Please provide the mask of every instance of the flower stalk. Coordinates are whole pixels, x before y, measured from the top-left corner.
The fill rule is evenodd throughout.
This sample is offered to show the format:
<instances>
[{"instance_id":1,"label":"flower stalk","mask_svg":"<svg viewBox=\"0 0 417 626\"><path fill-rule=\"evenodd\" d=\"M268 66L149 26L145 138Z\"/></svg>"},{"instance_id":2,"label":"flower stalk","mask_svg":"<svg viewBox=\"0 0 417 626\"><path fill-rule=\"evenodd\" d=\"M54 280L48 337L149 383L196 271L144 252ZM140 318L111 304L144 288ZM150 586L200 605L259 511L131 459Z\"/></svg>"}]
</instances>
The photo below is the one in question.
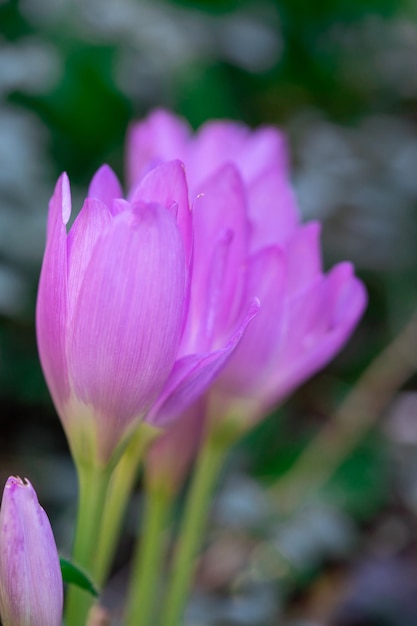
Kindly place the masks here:
<instances>
[{"instance_id":1,"label":"flower stalk","mask_svg":"<svg viewBox=\"0 0 417 626\"><path fill-rule=\"evenodd\" d=\"M233 420L226 420L211 423L197 460L195 471L185 505L182 523L180 528L178 544L172 570L176 574L171 576L161 621L162 626L178 626L181 622L181 618L186 604L191 582L195 569L195 561L202 542L202 537L206 526L207 514L214 488L227 453L238 434Z\"/></svg>"},{"instance_id":2,"label":"flower stalk","mask_svg":"<svg viewBox=\"0 0 417 626\"><path fill-rule=\"evenodd\" d=\"M135 483L144 454L150 444L159 434L159 430L143 422L132 436L122 456L112 474L103 511L100 529L95 569L96 581L100 586L104 583L108 575L116 549L123 519L131 493Z\"/></svg>"},{"instance_id":3,"label":"flower stalk","mask_svg":"<svg viewBox=\"0 0 417 626\"><path fill-rule=\"evenodd\" d=\"M78 464L79 497L78 515L73 550L73 561L79 566L86 570L95 583L97 575L97 567L98 531L103 513L111 474L111 469L98 467L93 465L89 466ZM93 600L87 592L75 586L69 586L66 604L66 624L73 626L84 626Z\"/></svg>"},{"instance_id":4,"label":"flower stalk","mask_svg":"<svg viewBox=\"0 0 417 626\"><path fill-rule=\"evenodd\" d=\"M157 488L153 485L147 484L146 489L146 497L142 533L135 552L127 603L126 626L150 626L155 623L156 600L161 583L163 561L166 545L165 536L175 495L171 490Z\"/></svg>"}]
</instances>

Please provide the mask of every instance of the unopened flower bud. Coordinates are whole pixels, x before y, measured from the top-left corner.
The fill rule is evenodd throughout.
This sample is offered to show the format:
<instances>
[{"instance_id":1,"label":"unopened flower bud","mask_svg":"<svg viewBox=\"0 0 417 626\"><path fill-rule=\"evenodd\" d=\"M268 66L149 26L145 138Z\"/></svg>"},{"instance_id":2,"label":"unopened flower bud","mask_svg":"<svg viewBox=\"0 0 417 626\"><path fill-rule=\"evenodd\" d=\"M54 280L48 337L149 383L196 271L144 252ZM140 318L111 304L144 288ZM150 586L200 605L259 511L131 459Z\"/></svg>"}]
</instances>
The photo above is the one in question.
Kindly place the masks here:
<instances>
[{"instance_id":1,"label":"unopened flower bud","mask_svg":"<svg viewBox=\"0 0 417 626\"><path fill-rule=\"evenodd\" d=\"M0 614L3 626L60 626L62 619L63 597L63 584L58 553L49 520L45 512L39 504L36 493L29 481L14 477L9 477L4 490L0 512Z\"/></svg>"}]
</instances>

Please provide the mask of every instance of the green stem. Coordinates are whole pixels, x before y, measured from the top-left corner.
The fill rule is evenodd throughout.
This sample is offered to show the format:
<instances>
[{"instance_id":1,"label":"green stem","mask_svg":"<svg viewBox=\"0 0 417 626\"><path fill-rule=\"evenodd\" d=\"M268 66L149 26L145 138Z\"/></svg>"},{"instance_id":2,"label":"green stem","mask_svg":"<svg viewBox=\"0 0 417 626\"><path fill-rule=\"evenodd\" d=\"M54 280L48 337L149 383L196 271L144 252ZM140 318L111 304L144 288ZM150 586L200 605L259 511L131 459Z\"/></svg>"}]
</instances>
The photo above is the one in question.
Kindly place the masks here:
<instances>
[{"instance_id":1,"label":"green stem","mask_svg":"<svg viewBox=\"0 0 417 626\"><path fill-rule=\"evenodd\" d=\"M230 444L229 440L219 436L217 430L212 430L208 435L199 455L195 472L187 499L180 534L173 570L162 615L162 626L179 626L186 603L194 571L195 561L201 542L213 489L225 456Z\"/></svg>"},{"instance_id":2,"label":"green stem","mask_svg":"<svg viewBox=\"0 0 417 626\"><path fill-rule=\"evenodd\" d=\"M103 584L107 578L116 549L124 514L127 506L128 500L133 488L144 453L152 440L159 434L159 430L142 422L133 435L115 469L111 478L100 527L97 554L95 567L96 581L99 585Z\"/></svg>"},{"instance_id":3,"label":"green stem","mask_svg":"<svg viewBox=\"0 0 417 626\"><path fill-rule=\"evenodd\" d=\"M95 578L94 563L96 557L97 543L97 529L99 528L111 472L103 467L93 467L79 464L78 468L79 486L79 503L77 523L73 551L73 559L75 563L85 569L88 574ZM88 612L93 601L91 595L77 587L71 585L68 590L66 605L66 626L85 626Z\"/></svg>"},{"instance_id":4,"label":"green stem","mask_svg":"<svg viewBox=\"0 0 417 626\"><path fill-rule=\"evenodd\" d=\"M155 614L154 616L156 598L158 593L158 586L160 582L161 564L163 559L165 544L163 537L174 497L174 493L167 490L147 485L146 494L146 501L141 539L137 545L134 558L127 603L127 613L126 626L150 626L154 624Z\"/></svg>"}]
</instances>

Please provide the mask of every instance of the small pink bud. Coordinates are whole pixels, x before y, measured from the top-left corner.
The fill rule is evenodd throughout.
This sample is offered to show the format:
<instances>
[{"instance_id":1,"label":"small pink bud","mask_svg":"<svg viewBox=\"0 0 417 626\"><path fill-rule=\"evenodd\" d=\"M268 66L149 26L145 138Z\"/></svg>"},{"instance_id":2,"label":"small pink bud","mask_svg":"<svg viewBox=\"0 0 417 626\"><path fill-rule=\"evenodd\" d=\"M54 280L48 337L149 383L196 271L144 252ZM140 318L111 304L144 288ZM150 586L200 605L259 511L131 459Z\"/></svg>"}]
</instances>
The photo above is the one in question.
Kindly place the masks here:
<instances>
[{"instance_id":1,"label":"small pink bud","mask_svg":"<svg viewBox=\"0 0 417 626\"><path fill-rule=\"evenodd\" d=\"M59 626L62 620L63 598L63 584L58 554L53 534L47 515L39 504L36 493L29 481L14 477L9 477L4 490L0 512L0 614L3 626Z\"/></svg>"}]
</instances>

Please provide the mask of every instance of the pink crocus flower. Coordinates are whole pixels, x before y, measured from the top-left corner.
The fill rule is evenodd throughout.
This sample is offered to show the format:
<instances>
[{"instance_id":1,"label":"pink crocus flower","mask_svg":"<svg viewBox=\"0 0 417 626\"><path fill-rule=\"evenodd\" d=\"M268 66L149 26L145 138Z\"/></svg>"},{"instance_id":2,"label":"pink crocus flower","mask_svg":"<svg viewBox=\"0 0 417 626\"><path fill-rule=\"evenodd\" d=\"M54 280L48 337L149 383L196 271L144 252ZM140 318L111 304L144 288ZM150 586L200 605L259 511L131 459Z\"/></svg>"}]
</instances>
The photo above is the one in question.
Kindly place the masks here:
<instances>
[{"instance_id":1,"label":"pink crocus flower","mask_svg":"<svg viewBox=\"0 0 417 626\"><path fill-rule=\"evenodd\" d=\"M9 477L4 490L0 512L0 614L3 626L60 626L62 620L63 602L63 584L58 553L50 524L47 515L39 504L35 491L29 481L14 477Z\"/></svg>"},{"instance_id":2,"label":"pink crocus flower","mask_svg":"<svg viewBox=\"0 0 417 626\"><path fill-rule=\"evenodd\" d=\"M62 174L50 203L46 246L37 299L37 336L41 362L52 397L63 424L75 459L82 463L105 465L115 460L134 428L145 419L158 427L168 420L154 409L159 403L175 405L175 415L169 414L169 419L180 415L208 386L238 343L247 325L259 308L256 300L244 302L227 331L215 344L184 344L183 336L190 316L190 283L193 265L193 227L184 168L180 161L172 161L151 169L137 183L126 201L116 176L109 167L103 165L91 182L88 197L68 233L66 228L71 212L71 199L68 178Z\"/></svg>"},{"instance_id":3,"label":"pink crocus flower","mask_svg":"<svg viewBox=\"0 0 417 626\"><path fill-rule=\"evenodd\" d=\"M158 110L130 128L127 146L127 168L130 184L134 188L143 173L173 158L179 158L185 165L193 214L194 236L194 260L190 299L190 309L184 336L187 344L216 342L233 322L242 302L255 297L259 298L261 309L207 394L208 412L219 417L231 414L249 423L263 416L284 399L298 386L328 363L344 345L357 323L366 305L366 294L363 284L355 277L352 265L347 262L339 263L327 273L323 272L320 244L320 226L317 222L301 223L295 198L289 180L285 139L275 128L267 127L252 131L243 124L227 121L208 121L195 135L184 121L165 111ZM228 257L227 269L221 266L222 255Z\"/></svg>"}]
</instances>

